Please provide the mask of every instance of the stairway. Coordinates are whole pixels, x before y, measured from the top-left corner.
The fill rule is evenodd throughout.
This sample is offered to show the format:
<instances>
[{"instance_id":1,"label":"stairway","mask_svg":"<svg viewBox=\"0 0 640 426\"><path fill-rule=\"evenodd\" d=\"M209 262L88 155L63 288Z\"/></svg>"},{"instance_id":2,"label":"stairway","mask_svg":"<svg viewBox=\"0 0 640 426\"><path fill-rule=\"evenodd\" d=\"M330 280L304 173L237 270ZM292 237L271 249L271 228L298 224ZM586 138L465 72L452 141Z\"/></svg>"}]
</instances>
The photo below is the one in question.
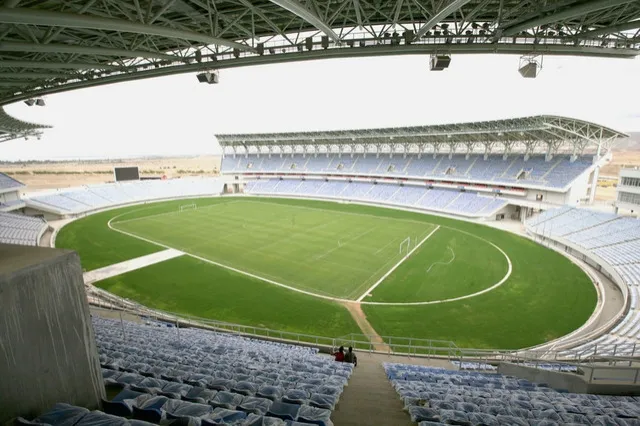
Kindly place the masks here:
<instances>
[{"instance_id":1,"label":"stairway","mask_svg":"<svg viewBox=\"0 0 640 426\"><path fill-rule=\"evenodd\" d=\"M403 426L416 425L410 422L409 414L403 411L403 405L387 377L379 359L367 353L358 353L358 365L355 369L348 383L331 418L336 426L365 426L376 425Z\"/></svg>"}]
</instances>

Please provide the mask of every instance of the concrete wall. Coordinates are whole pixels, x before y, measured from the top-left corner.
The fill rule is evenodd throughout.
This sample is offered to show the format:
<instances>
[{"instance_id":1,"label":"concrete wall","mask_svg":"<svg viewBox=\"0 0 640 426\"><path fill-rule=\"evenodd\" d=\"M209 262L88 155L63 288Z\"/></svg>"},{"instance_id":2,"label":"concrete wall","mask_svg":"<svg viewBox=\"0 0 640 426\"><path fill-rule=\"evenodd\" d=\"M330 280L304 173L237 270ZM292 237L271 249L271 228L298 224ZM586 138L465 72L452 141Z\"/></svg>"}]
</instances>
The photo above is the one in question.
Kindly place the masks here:
<instances>
[{"instance_id":1,"label":"concrete wall","mask_svg":"<svg viewBox=\"0 0 640 426\"><path fill-rule=\"evenodd\" d=\"M93 409L98 408L104 389L82 276L79 256L74 251L0 244L0 424L15 416L33 417L49 409L57 402L65 402Z\"/></svg>"},{"instance_id":2,"label":"concrete wall","mask_svg":"<svg viewBox=\"0 0 640 426\"><path fill-rule=\"evenodd\" d=\"M582 367L584 375L544 370L504 362L499 364L497 373L523 378L535 383L544 383L555 389L565 389L573 393L584 393L618 395L640 395L640 387L638 383L638 368L622 367L609 367L597 368Z\"/></svg>"},{"instance_id":3,"label":"concrete wall","mask_svg":"<svg viewBox=\"0 0 640 426\"><path fill-rule=\"evenodd\" d=\"M587 384L583 378L575 374L552 371L542 370L531 367L527 367L505 362L498 365L498 373L523 378L535 383L546 383L550 387L556 389L565 389L575 393L586 393L587 389Z\"/></svg>"}]
</instances>

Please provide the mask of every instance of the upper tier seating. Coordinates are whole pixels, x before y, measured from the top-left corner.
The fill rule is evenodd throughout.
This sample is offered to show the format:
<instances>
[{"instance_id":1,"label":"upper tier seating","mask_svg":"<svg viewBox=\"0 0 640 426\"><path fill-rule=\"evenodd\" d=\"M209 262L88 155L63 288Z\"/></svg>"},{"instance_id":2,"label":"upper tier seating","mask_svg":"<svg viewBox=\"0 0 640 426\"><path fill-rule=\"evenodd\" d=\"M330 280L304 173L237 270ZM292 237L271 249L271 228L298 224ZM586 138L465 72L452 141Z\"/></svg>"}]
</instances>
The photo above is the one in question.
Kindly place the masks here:
<instances>
[{"instance_id":1,"label":"upper tier seating","mask_svg":"<svg viewBox=\"0 0 640 426\"><path fill-rule=\"evenodd\" d=\"M467 159L462 155L454 155L450 158L446 155L424 155L419 158L416 154L407 155L381 156L357 154L340 156L336 154L303 157L299 154L267 157L253 154L247 156L227 157L222 161L222 173L250 173L269 172L292 173L345 174L353 175L400 176L446 180L480 181L508 185L533 185L556 188L564 188L592 166L593 157L582 157L571 163L570 157L560 156L546 162L545 156L531 156L526 162L523 155L511 156L505 160L502 156L492 155L485 160L483 155L472 155Z\"/></svg>"},{"instance_id":2,"label":"upper tier seating","mask_svg":"<svg viewBox=\"0 0 640 426\"><path fill-rule=\"evenodd\" d=\"M179 337L175 330L156 323L144 325L94 317L93 321L104 380L107 384L124 388L129 395L105 404L105 410L110 414L139 416L143 420L151 418L155 421L174 416L189 417L198 424L203 417L213 421L215 416L228 416L244 420L250 412L258 416L275 417L299 422L330 425L330 416L352 372L353 364L334 362L332 358L317 355L317 349L273 342L269 342L189 328L179 330ZM124 340L122 326L126 336Z\"/></svg>"},{"instance_id":3,"label":"upper tier seating","mask_svg":"<svg viewBox=\"0 0 640 426\"><path fill-rule=\"evenodd\" d=\"M599 257L605 263L610 265L620 276L629 289L630 307L629 311L623 320L617 324L611 332L577 348L585 354L595 352L622 355L631 355L640 339L640 220L591 210L564 207L557 209L548 210L527 222L527 227L535 233L576 246Z\"/></svg>"},{"instance_id":4,"label":"upper tier seating","mask_svg":"<svg viewBox=\"0 0 640 426\"><path fill-rule=\"evenodd\" d=\"M68 191L42 195L35 195L28 199L28 203L34 207L53 208L64 213L80 213L102 208L124 204L160 199L209 195L222 193L222 182L215 178L184 178L186 179L140 181L89 186Z\"/></svg>"},{"instance_id":5,"label":"upper tier seating","mask_svg":"<svg viewBox=\"0 0 640 426\"><path fill-rule=\"evenodd\" d=\"M497 374L449 370L420 366L386 363L384 367L388 377L410 415L412 421L424 426L439 424L472 425L550 426L565 425L602 425L633 426L640 425L640 397L576 394L559 391L521 379Z\"/></svg>"},{"instance_id":6,"label":"upper tier seating","mask_svg":"<svg viewBox=\"0 0 640 426\"><path fill-rule=\"evenodd\" d=\"M25 186L25 185L18 181L3 173L0 173L0 191L12 189L17 189Z\"/></svg>"},{"instance_id":7,"label":"upper tier seating","mask_svg":"<svg viewBox=\"0 0 640 426\"><path fill-rule=\"evenodd\" d=\"M38 218L26 216L20 214L6 213L0 213L0 243L38 246L38 239L46 229L47 225L45 221Z\"/></svg>"},{"instance_id":8,"label":"upper tier seating","mask_svg":"<svg viewBox=\"0 0 640 426\"><path fill-rule=\"evenodd\" d=\"M505 206L508 202L502 199L473 193L414 186L402 186L394 184L377 184L362 182L330 181L316 180L262 179L246 183L245 192L251 194L302 195L328 197L384 203L407 207L438 211L460 215L480 217L487 216L494 213Z\"/></svg>"}]
</instances>

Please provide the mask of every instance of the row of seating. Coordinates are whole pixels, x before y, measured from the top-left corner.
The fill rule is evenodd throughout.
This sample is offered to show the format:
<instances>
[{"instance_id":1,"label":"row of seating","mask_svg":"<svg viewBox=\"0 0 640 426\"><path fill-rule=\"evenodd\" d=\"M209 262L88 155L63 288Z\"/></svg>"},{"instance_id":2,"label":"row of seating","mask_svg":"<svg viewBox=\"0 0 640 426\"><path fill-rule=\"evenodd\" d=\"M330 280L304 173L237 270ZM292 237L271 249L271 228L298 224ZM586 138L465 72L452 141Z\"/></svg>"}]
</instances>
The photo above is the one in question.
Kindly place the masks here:
<instances>
[{"instance_id":1,"label":"row of seating","mask_svg":"<svg viewBox=\"0 0 640 426\"><path fill-rule=\"evenodd\" d=\"M104 402L107 413L128 416L136 416L155 420L179 413L199 419L217 415L221 409L246 413L232 415L245 417L250 413L257 415L318 424L330 424L331 412L335 407L353 369L351 364L333 362L331 358L318 355L317 349L264 341L194 329L171 329L150 324L138 324L95 317L93 321L105 384L122 388L124 393L114 400Z\"/></svg>"},{"instance_id":2,"label":"row of seating","mask_svg":"<svg viewBox=\"0 0 640 426\"><path fill-rule=\"evenodd\" d=\"M548 210L533 218L527 222L527 227L530 232L575 245L597 256L612 267L618 273L629 290L630 308L624 318L608 333L562 354L569 356L579 354L583 356L595 353L612 355L633 356L636 352L636 346L640 341L640 219L618 216L614 214L565 206L561 208Z\"/></svg>"},{"instance_id":3,"label":"row of seating","mask_svg":"<svg viewBox=\"0 0 640 426\"><path fill-rule=\"evenodd\" d=\"M636 397L577 394L554 390L543 384L536 384L525 380L493 373L457 371L421 366L385 363L384 368L389 379L402 400L413 421L423 426L449 424L477 426L476 425L543 426L572 425L640 426L640 398Z\"/></svg>"},{"instance_id":4,"label":"row of seating","mask_svg":"<svg viewBox=\"0 0 640 426\"><path fill-rule=\"evenodd\" d=\"M156 424L180 426L191 425L207 426L224 425L247 426L301 426L310 424L290 420L286 422L280 418L263 416L252 413L221 408L203 407L197 404L181 401L170 401L163 397L151 398L146 401L145 408L138 408L140 395L134 399L119 399L134 407L135 412L130 418L106 413L98 410L90 411L85 408L62 403L58 403L50 410L31 420L18 418L14 424L24 426L152 426ZM135 396L124 392L115 398L124 398ZM197 418L191 414L202 413ZM139 419L141 418L151 420L155 423ZM322 424L320 421L312 424Z\"/></svg>"},{"instance_id":5,"label":"row of seating","mask_svg":"<svg viewBox=\"0 0 640 426\"><path fill-rule=\"evenodd\" d=\"M39 242L38 239L46 229L47 225L45 221L41 219L13 213L0 213L0 243L37 246Z\"/></svg>"},{"instance_id":6,"label":"row of seating","mask_svg":"<svg viewBox=\"0 0 640 426\"><path fill-rule=\"evenodd\" d=\"M568 156L560 156L548 161L541 155L530 156L527 160L523 155L510 156L506 159L498 155L492 155L485 159L483 155L436 155L382 155L378 156L361 154L343 155L334 154L314 156L292 155L274 156L250 154L235 157L224 157L222 164L222 173L254 173L261 172L335 174L370 175L381 176L403 176L417 178L471 180L501 184L535 185L556 188L564 188L586 171L593 165L593 157L583 157L573 161Z\"/></svg>"},{"instance_id":7,"label":"row of seating","mask_svg":"<svg viewBox=\"0 0 640 426\"><path fill-rule=\"evenodd\" d=\"M572 372L577 372L577 367L573 365L547 362L537 363L525 362L520 365L530 367L534 367L538 369L551 371ZM497 367L491 364L482 362L456 361L451 361L452 364L460 370L483 371L497 371Z\"/></svg>"},{"instance_id":8,"label":"row of seating","mask_svg":"<svg viewBox=\"0 0 640 426\"><path fill-rule=\"evenodd\" d=\"M245 193L254 194L299 195L348 199L383 203L467 216L482 217L491 215L507 205L507 201L498 197L485 196L477 193L431 188L420 186L403 186L395 184L377 184L366 182L352 182L327 180L265 179L248 182L245 188Z\"/></svg>"},{"instance_id":9,"label":"row of seating","mask_svg":"<svg viewBox=\"0 0 640 426\"><path fill-rule=\"evenodd\" d=\"M171 180L153 180L115 183L78 188L71 190L33 196L25 200L29 206L37 208L52 208L65 213L80 213L108 207L151 200L212 195L221 194L224 185L219 178L184 178Z\"/></svg>"}]
</instances>

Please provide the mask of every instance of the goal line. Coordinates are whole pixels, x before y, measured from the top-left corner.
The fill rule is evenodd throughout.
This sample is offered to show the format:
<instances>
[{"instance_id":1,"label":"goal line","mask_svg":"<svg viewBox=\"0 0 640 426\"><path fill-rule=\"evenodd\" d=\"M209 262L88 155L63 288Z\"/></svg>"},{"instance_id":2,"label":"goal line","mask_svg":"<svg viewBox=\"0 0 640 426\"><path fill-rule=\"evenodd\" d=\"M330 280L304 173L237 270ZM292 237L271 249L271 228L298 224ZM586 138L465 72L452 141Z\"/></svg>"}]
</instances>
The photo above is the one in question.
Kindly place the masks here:
<instances>
[{"instance_id":1,"label":"goal line","mask_svg":"<svg viewBox=\"0 0 640 426\"><path fill-rule=\"evenodd\" d=\"M189 203L191 204L187 204L181 205L179 207L179 212L181 212L189 210L195 210L197 209L197 205L194 203Z\"/></svg>"}]
</instances>

